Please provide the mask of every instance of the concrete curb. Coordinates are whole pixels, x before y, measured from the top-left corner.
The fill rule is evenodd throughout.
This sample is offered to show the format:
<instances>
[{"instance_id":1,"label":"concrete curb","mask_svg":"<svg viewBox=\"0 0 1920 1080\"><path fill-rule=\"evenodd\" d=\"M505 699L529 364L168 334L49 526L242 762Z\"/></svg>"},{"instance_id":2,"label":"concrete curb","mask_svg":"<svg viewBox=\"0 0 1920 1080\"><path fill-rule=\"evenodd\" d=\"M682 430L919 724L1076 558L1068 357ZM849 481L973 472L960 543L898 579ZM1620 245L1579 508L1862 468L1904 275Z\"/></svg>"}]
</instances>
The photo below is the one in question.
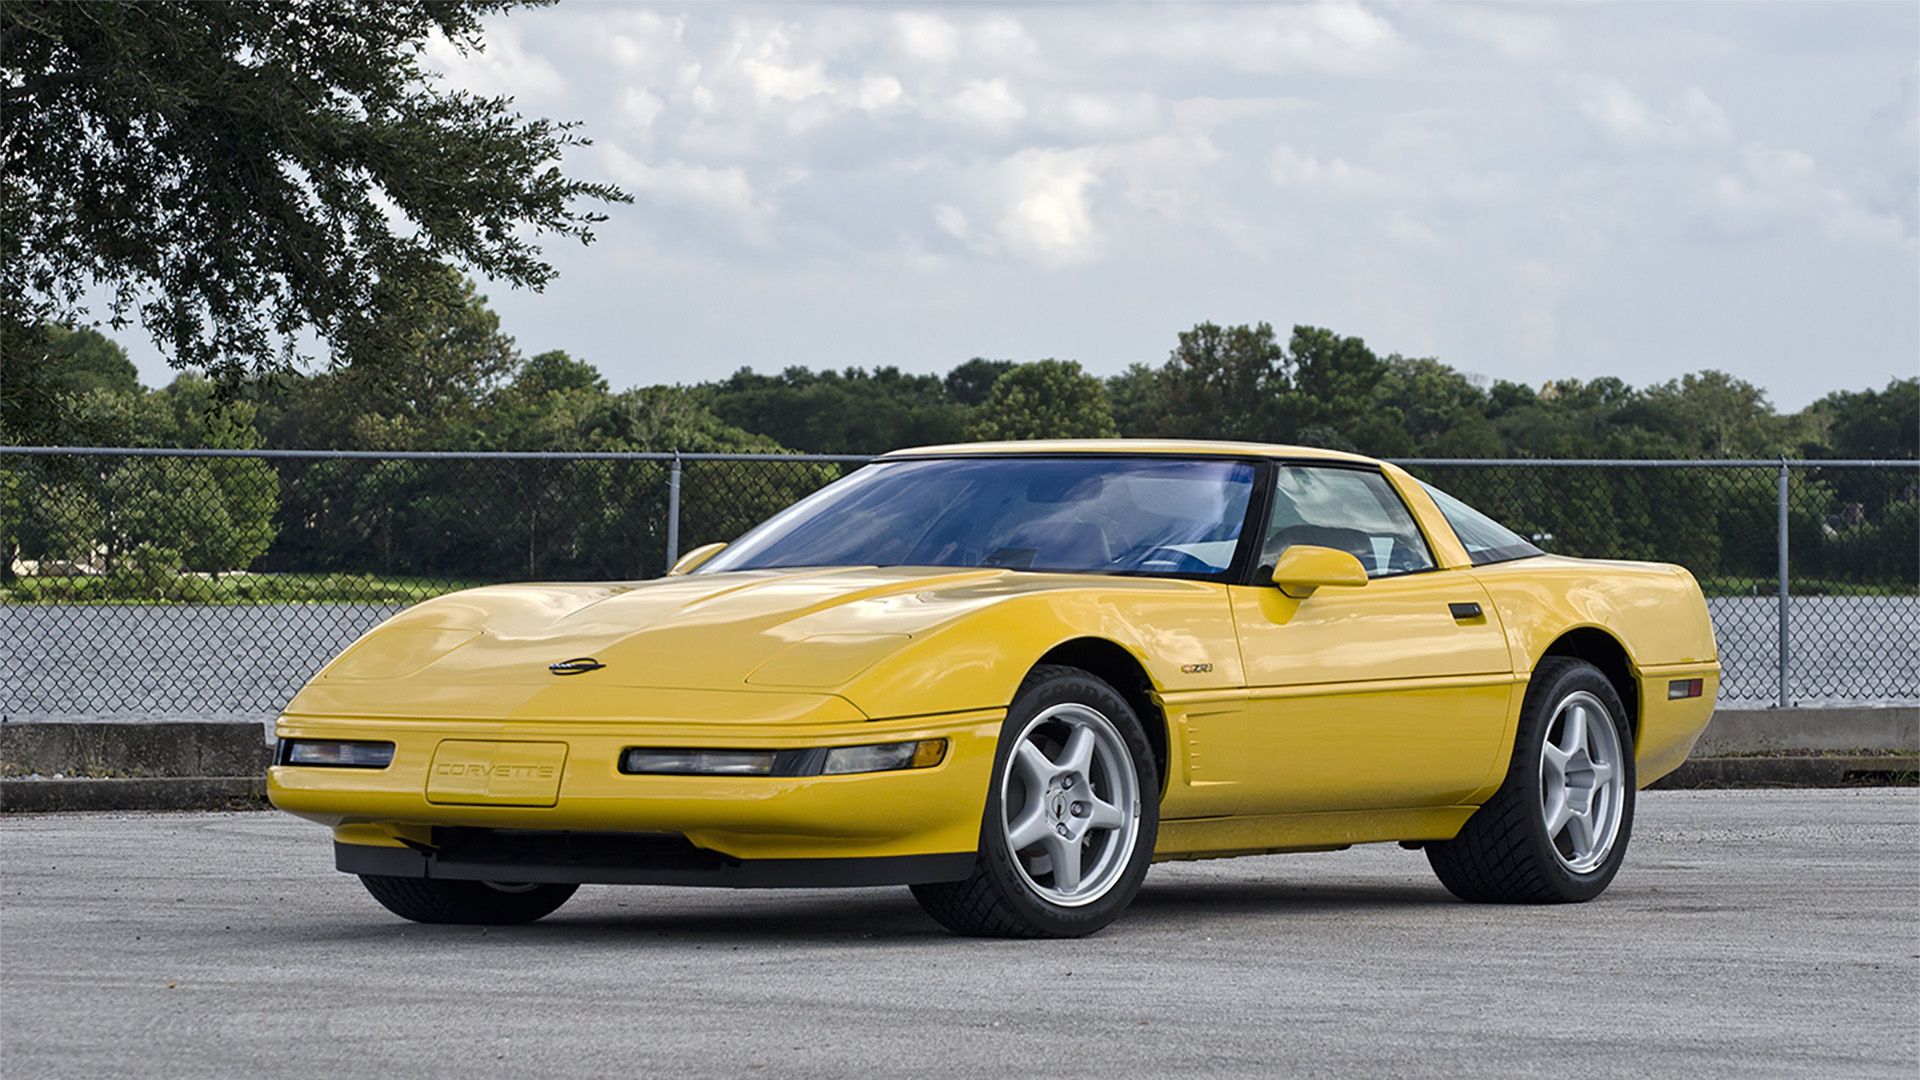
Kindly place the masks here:
<instances>
[{"instance_id":1,"label":"concrete curb","mask_svg":"<svg viewBox=\"0 0 1920 1080\"><path fill-rule=\"evenodd\" d=\"M169 777L246 777L263 775L273 756L260 724L244 722L167 722L134 724L106 722L0 723L0 776L28 775L109 778Z\"/></svg>"},{"instance_id":2,"label":"concrete curb","mask_svg":"<svg viewBox=\"0 0 1920 1080\"><path fill-rule=\"evenodd\" d=\"M256 777L173 777L48 779L44 778L0 778L0 811L19 812L227 809L231 810L268 809L264 776Z\"/></svg>"},{"instance_id":3,"label":"concrete curb","mask_svg":"<svg viewBox=\"0 0 1920 1080\"><path fill-rule=\"evenodd\" d=\"M1920 706L1764 709L1718 709L1692 752L1698 757L1740 756L1786 752L1843 752L1862 751L1920 753Z\"/></svg>"},{"instance_id":4,"label":"concrete curb","mask_svg":"<svg viewBox=\"0 0 1920 1080\"><path fill-rule=\"evenodd\" d=\"M1650 790L1725 788L1735 787L1822 788L1870 786L1913 786L1920 775L1920 754L1879 754L1875 755L1797 755L1694 758L1650 786Z\"/></svg>"}]
</instances>

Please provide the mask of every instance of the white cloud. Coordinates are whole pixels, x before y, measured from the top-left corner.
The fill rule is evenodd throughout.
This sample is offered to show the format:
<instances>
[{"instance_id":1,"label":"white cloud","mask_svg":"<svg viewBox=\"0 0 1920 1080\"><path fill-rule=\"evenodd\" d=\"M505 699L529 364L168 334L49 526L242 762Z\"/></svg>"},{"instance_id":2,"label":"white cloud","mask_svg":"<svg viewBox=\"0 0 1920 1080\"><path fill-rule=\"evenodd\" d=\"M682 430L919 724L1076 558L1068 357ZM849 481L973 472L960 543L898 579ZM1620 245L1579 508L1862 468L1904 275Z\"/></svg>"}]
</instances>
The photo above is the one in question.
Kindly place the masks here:
<instances>
[{"instance_id":1,"label":"white cloud","mask_svg":"<svg viewBox=\"0 0 1920 1080\"><path fill-rule=\"evenodd\" d=\"M956 27L949 21L939 15L925 12L902 12L894 16L894 27L900 47L910 58L936 64L949 62L957 56L960 34Z\"/></svg>"},{"instance_id":2,"label":"white cloud","mask_svg":"<svg viewBox=\"0 0 1920 1080\"><path fill-rule=\"evenodd\" d=\"M1018 19L1003 14L982 19L971 28L970 36L973 47L978 53L1004 61L1027 58L1036 54L1040 48Z\"/></svg>"},{"instance_id":3,"label":"white cloud","mask_svg":"<svg viewBox=\"0 0 1920 1080\"><path fill-rule=\"evenodd\" d=\"M1271 121L1280 116L1312 108L1313 103L1305 98L1287 96L1231 98L1200 96L1172 100L1168 106L1169 121L1173 126L1206 128L1258 120Z\"/></svg>"},{"instance_id":4,"label":"white cloud","mask_svg":"<svg viewBox=\"0 0 1920 1080\"><path fill-rule=\"evenodd\" d=\"M1336 157L1323 159L1283 144L1275 148L1269 159L1269 176L1275 185L1281 188L1323 192L1340 196L1375 197L1396 195L1406 191L1407 185L1396 177Z\"/></svg>"},{"instance_id":5,"label":"white cloud","mask_svg":"<svg viewBox=\"0 0 1920 1080\"><path fill-rule=\"evenodd\" d=\"M1076 262L1090 255L1096 236L1088 204L1088 193L1099 177L1088 154L1082 152L1035 149L1019 152L1002 164L1000 172L1007 189L1007 205L995 226L999 237L1012 252L1046 263Z\"/></svg>"},{"instance_id":6,"label":"white cloud","mask_svg":"<svg viewBox=\"0 0 1920 1080\"><path fill-rule=\"evenodd\" d=\"M525 103L542 103L559 97L565 89L565 83L555 68L543 57L524 48L514 27L496 20L489 24L484 37L484 49L469 49L464 52L437 32L428 39L424 52L428 67L441 73L447 83L456 88L487 96L507 95Z\"/></svg>"},{"instance_id":7,"label":"white cloud","mask_svg":"<svg viewBox=\"0 0 1920 1080\"><path fill-rule=\"evenodd\" d=\"M851 86L850 99L855 106L863 111L876 112L902 102L904 90L899 80L890 75L868 75Z\"/></svg>"},{"instance_id":8,"label":"white cloud","mask_svg":"<svg viewBox=\"0 0 1920 1080\"><path fill-rule=\"evenodd\" d=\"M1245 72L1317 72L1358 73L1378 71L1405 57L1410 47L1387 18L1350 2L1306 4L1211 6L1184 6L1174 9L1100 9L1099 25L1088 45L1115 57L1146 56L1188 65L1222 66Z\"/></svg>"},{"instance_id":9,"label":"white cloud","mask_svg":"<svg viewBox=\"0 0 1920 1080\"><path fill-rule=\"evenodd\" d=\"M1432 228L1402 209L1394 211L1387 221L1386 234L1394 240L1407 244L1424 245L1437 243L1439 238Z\"/></svg>"},{"instance_id":10,"label":"white cloud","mask_svg":"<svg viewBox=\"0 0 1920 1080\"><path fill-rule=\"evenodd\" d=\"M665 101L642 86L628 88L621 100L621 114L630 126L643 129L651 125L666 107Z\"/></svg>"},{"instance_id":11,"label":"white cloud","mask_svg":"<svg viewBox=\"0 0 1920 1080\"><path fill-rule=\"evenodd\" d=\"M586 39L604 50L621 67L635 70L644 77L681 69L690 58L685 43L686 23L684 17L670 17L645 9L627 9L620 16L595 27Z\"/></svg>"},{"instance_id":12,"label":"white cloud","mask_svg":"<svg viewBox=\"0 0 1920 1080\"><path fill-rule=\"evenodd\" d=\"M558 338L615 370L632 348L631 320L565 304L610 268L701 267L701 286L661 276L648 340L711 356L720 371L771 352L800 363L890 362L899 356L1024 355L1022 341L1105 368L1152 356L1181 318L1313 320L1403 351L1428 347L1502 377L1666 370L1700 357L1762 357L1809 322L1860 328L1848 357L1910 359L1920 348L1919 200L1920 80L1911 49L1920 9L1862 6L1831 15L1818 51L1771 19L1661 6L1330 4L1153 6L562 6L488 18L485 58L468 62L441 44L427 62L474 92L520 94L529 114L581 120L598 147L568 153L568 173L625 185L638 205L613 208L593 248L551 247L563 274L545 297L505 316L533 320L522 339ZM859 342L810 347L807 327L838 326L880 294L896 297ZM781 336L703 313L745 303L780 314ZM1624 349L1612 313L1630 307L1662 348ZM1030 309L1038 338L1007 337ZM1104 319L1056 316L1099 308Z\"/></svg>"},{"instance_id":13,"label":"white cloud","mask_svg":"<svg viewBox=\"0 0 1920 1080\"><path fill-rule=\"evenodd\" d=\"M737 166L720 168L674 161L655 164L643 161L614 145L603 148L602 157L608 173L640 198L660 208L694 210L723 222L739 239L755 247L772 246L773 206L756 192L743 169Z\"/></svg>"},{"instance_id":14,"label":"white cloud","mask_svg":"<svg viewBox=\"0 0 1920 1080\"><path fill-rule=\"evenodd\" d=\"M1699 146L1724 141L1731 135L1731 125L1723 108L1699 87L1686 87L1665 110L1656 109L1618 79L1581 79L1576 87L1576 107L1589 123L1616 145L1630 148Z\"/></svg>"},{"instance_id":15,"label":"white cloud","mask_svg":"<svg viewBox=\"0 0 1920 1080\"><path fill-rule=\"evenodd\" d=\"M956 207L944 203L935 207L933 215L936 226L943 232L955 239L964 242L970 242L972 234L966 215Z\"/></svg>"},{"instance_id":16,"label":"white cloud","mask_svg":"<svg viewBox=\"0 0 1920 1080\"><path fill-rule=\"evenodd\" d=\"M1418 13L1452 34L1488 45L1504 56L1515 59L1536 59L1556 54L1562 45L1558 27L1553 20L1515 4L1490 5L1450 2L1423 5L1416 9Z\"/></svg>"},{"instance_id":17,"label":"white cloud","mask_svg":"<svg viewBox=\"0 0 1920 1080\"><path fill-rule=\"evenodd\" d=\"M1159 128L1162 123L1163 105L1156 96L1146 93L1103 93L1069 92L1050 102L1045 111L1046 122L1051 126L1078 137L1099 138L1134 135Z\"/></svg>"},{"instance_id":18,"label":"white cloud","mask_svg":"<svg viewBox=\"0 0 1920 1080\"><path fill-rule=\"evenodd\" d=\"M777 25L767 29L743 26L738 33L734 47L736 64L761 99L795 102L831 92L833 84L827 77L824 60L817 58L796 62L790 58L794 48L785 27Z\"/></svg>"},{"instance_id":19,"label":"white cloud","mask_svg":"<svg viewBox=\"0 0 1920 1080\"><path fill-rule=\"evenodd\" d=\"M1027 117L1026 107L1002 78L970 82L948 100L946 106L946 115L961 123L985 129L1000 129L1016 124Z\"/></svg>"},{"instance_id":20,"label":"white cloud","mask_svg":"<svg viewBox=\"0 0 1920 1080\"><path fill-rule=\"evenodd\" d=\"M1913 247L1915 238L1909 226L1897 213L1877 213L1861 205L1845 188L1826 174L1812 156L1800 150L1751 144L1742 148L1736 166L1711 178L1699 199L1703 222L1714 235L1729 239L1750 239L1775 235L1800 225L1809 225L1824 238L1840 243Z\"/></svg>"}]
</instances>

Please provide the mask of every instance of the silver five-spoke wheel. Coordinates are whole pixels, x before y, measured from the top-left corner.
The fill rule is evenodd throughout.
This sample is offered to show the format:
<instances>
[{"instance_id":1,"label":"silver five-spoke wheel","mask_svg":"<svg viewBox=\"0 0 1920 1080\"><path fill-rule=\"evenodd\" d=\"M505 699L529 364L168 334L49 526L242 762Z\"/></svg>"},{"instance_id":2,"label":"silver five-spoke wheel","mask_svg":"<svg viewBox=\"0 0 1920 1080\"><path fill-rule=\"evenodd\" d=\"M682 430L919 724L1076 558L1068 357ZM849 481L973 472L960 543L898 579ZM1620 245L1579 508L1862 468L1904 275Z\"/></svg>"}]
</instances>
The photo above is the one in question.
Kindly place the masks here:
<instances>
[{"instance_id":1,"label":"silver five-spoke wheel","mask_svg":"<svg viewBox=\"0 0 1920 1080\"><path fill-rule=\"evenodd\" d=\"M1139 783L1128 745L1110 719L1087 705L1069 702L1055 705L1036 714L1020 733L1008 758L1001 782L1002 828L1017 871L1034 893L1054 904L1071 907L1092 903L1106 894L1125 873L1137 842L1139 825Z\"/></svg>"},{"instance_id":2,"label":"silver five-spoke wheel","mask_svg":"<svg viewBox=\"0 0 1920 1080\"><path fill-rule=\"evenodd\" d=\"M1605 861L1618 834L1625 794L1619 734L1603 703L1591 692L1581 691L1569 695L1558 704L1542 744L1540 760L1540 807L1549 842L1562 864L1575 873L1590 873Z\"/></svg>"}]
</instances>

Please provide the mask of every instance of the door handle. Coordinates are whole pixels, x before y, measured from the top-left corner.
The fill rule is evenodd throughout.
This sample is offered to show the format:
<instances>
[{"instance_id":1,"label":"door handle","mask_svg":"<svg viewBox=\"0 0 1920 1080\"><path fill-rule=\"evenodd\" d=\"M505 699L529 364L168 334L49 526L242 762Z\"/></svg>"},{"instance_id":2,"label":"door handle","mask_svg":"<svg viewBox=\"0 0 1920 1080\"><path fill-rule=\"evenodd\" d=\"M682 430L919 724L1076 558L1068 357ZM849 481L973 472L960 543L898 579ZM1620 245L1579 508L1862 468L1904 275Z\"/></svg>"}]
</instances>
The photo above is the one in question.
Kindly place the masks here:
<instances>
[{"instance_id":1,"label":"door handle","mask_svg":"<svg viewBox=\"0 0 1920 1080\"><path fill-rule=\"evenodd\" d=\"M1447 604L1453 619L1462 621L1479 618L1483 615L1481 604L1474 602L1454 602Z\"/></svg>"}]
</instances>

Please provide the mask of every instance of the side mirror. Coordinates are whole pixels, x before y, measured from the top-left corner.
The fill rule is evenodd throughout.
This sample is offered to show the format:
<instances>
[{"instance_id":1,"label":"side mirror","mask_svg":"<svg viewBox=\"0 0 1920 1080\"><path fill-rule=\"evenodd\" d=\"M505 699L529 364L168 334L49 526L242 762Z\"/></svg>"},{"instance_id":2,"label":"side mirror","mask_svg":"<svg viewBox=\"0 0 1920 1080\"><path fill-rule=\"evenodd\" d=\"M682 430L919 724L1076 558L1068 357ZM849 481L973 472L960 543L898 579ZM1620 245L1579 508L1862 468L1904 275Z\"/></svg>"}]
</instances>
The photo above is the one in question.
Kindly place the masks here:
<instances>
[{"instance_id":1,"label":"side mirror","mask_svg":"<svg viewBox=\"0 0 1920 1080\"><path fill-rule=\"evenodd\" d=\"M668 570L665 576L684 576L705 563L727 546L725 542L716 542L697 547L683 554Z\"/></svg>"},{"instance_id":2,"label":"side mirror","mask_svg":"<svg viewBox=\"0 0 1920 1080\"><path fill-rule=\"evenodd\" d=\"M1284 549L1278 558L1271 579L1285 595L1295 599L1307 599L1319 588L1328 586L1347 587L1364 586L1368 580L1365 569L1359 560L1349 552L1325 547L1306 545L1293 545Z\"/></svg>"}]
</instances>

